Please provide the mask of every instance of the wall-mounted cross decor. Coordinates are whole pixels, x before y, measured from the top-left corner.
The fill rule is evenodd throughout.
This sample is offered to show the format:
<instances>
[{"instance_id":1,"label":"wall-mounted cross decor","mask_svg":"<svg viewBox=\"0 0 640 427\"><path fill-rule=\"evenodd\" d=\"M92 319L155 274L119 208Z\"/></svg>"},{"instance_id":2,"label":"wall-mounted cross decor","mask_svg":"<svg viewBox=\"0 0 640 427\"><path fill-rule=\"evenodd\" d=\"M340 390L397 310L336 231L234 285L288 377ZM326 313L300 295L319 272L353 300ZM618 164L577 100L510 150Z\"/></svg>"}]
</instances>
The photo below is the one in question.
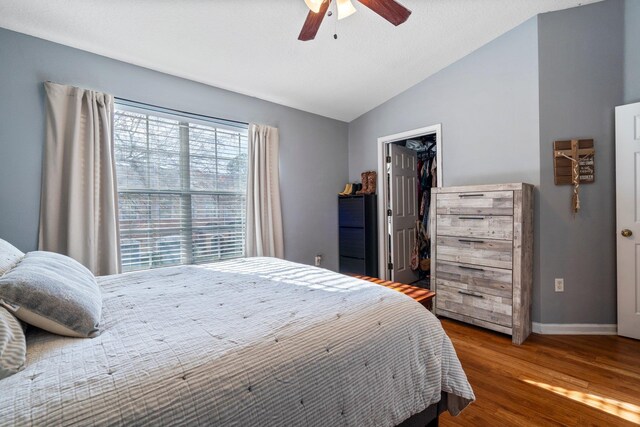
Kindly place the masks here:
<instances>
[{"instance_id":1,"label":"wall-mounted cross decor","mask_svg":"<svg viewBox=\"0 0 640 427\"><path fill-rule=\"evenodd\" d=\"M554 179L556 185L573 185L572 208L573 212L577 213L580 208L579 191L579 187L581 183L593 183L595 179L595 152L593 139L576 139L570 140L554 141Z\"/></svg>"}]
</instances>

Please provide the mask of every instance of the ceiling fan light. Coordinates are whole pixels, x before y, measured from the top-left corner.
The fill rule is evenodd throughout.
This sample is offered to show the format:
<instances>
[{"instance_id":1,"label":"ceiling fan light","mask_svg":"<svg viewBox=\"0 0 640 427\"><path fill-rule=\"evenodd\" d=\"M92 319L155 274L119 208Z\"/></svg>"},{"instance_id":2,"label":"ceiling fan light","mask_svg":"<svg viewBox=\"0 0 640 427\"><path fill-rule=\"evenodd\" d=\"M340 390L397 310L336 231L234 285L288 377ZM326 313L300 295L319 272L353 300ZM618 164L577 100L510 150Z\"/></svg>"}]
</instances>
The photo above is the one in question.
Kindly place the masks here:
<instances>
[{"instance_id":1,"label":"ceiling fan light","mask_svg":"<svg viewBox=\"0 0 640 427\"><path fill-rule=\"evenodd\" d=\"M315 13L319 13L322 3L326 0L304 0L309 9Z\"/></svg>"},{"instance_id":2,"label":"ceiling fan light","mask_svg":"<svg viewBox=\"0 0 640 427\"><path fill-rule=\"evenodd\" d=\"M351 15L357 11L350 0L337 0L337 4L338 18L340 20L345 18Z\"/></svg>"}]
</instances>

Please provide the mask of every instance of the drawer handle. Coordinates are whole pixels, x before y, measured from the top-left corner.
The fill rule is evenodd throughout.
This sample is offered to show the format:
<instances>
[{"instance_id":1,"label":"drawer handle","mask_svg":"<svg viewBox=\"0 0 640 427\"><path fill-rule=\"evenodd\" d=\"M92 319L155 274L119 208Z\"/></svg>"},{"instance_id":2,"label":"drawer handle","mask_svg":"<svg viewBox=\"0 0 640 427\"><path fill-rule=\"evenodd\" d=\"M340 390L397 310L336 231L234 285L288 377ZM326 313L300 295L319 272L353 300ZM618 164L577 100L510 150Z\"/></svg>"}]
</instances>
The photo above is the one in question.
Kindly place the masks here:
<instances>
[{"instance_id":1,"label":"drawer handle","mask_svg":"<svg viewBox=\"0 0 640 427\"><path fill-rule=\"evenodd\" d=\"M484 298L484 296L483 295L468 291L460 290L457 292L464 295L466 295L479 298Z\"/></svg>"},{"instance_id":2,"label":"drawer handle","mask_svg":"<svg viewBox=\"0 0 640 427\"><path fill-rule=\"evenodd\" d=\"M459 268L462 269L477 271L485 272L483 271L486 271L482 268L473 267L465 266L460 265Z\"/></svg>"},{"instance_id":3,"label":"drawer handle","mask_svg":"<svg viewBox=\"0 0 640 427\"><path fill-rule=\"evenodd\" d=\"M482 240L481 240L461 239L458 239L459 242L466 243L480 243L482 244L486 242Z\"/></svg>"},{"instance_id":4,"label":"drawer handle","mask_svg":"<svg viewBox=\"0 0 640 427\"><path fill-rule=\"evenodd\" d=\"M458 219L469 220L483 220L486 218L483 216L459 216Z\"/></svg>"},{"instance_id":5,"label":"drawer handle","mask_svg":"<svg viewBox=\"0 0 640 427\"><path fill-rule=\"evenodd\" d=\"M477 193L473 194L459 194L460 199L461 198L472 197L484 197L484 194L480 193Z\"/></svg>"}]
</instances>

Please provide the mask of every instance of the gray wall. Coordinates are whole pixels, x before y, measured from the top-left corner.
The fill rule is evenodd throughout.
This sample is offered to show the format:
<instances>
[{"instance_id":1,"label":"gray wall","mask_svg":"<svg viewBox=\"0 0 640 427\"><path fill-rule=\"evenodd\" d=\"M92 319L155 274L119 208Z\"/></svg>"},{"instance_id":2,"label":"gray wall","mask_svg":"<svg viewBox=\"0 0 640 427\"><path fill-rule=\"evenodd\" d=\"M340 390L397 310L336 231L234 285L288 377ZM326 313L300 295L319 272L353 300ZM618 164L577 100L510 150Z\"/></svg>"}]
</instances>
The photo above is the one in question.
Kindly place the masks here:
<instances>
[{"instance_id":1,"label":"gray wall","mask_svg":"<svg viewBox=\"0 0 640 427\"><path fill-rule=\"evenodd\" d=\"M505 182L511 180L537 184L539 179L538 126L537 31L535 19L532 19L350 123L349 128L349 175L351 180L359 179L360 172L377 167L377 138L438 123L442 123L443 139L443 179L445 185Z\"/></svg>"},{"instance_id":2,"label":"gray wall","mask_svg":"<svg viewBox=\"0 0 640 427\"><path fill-rule=\"evenodd\" d=\"M545 14L530 20L352 122L349 128L349 177L355 181L361 171L376 167L376 141L378 137L437 123L443 126L443 169L445 186L522 181L537 185L535 216L533 321L545 323L585 323L608 324L616 322L615 300L614 107L623 101L623 70L626 70L627 98L640 97L638 34L638 20L640 1L610 0L602 3ZM553 184L552 141L576 137L593 137L596 141L596 183L582 186L582 209L574 219L570 210L571 187ZM554 293L555 277L565 278L565 293ZM627 62L624 61L625 5L627 9Z\"/></svg>"},{"instance_id":3,"label":"gray wall","mask_svg":"<svg viewBox=\"0 0 640 427\"><path fill-rule=\"evenodd\" d=\"M268 124L279 128L281 137L280 164L286 259L312 264L315 253L325 254L325 267L337 269L337 208L336 193L342 189L347 179L347 141L348 127L345 123L186 80L6 30L0 30L0 237L13 243L24 251L35 250L37 242L42 153L44 134L43 82L47 80L104 91L120 97L185 111L240 121Z\"/></svg>"},{"instance_id":4,"label":"gray wall","mask_svg":"<svg viewBox=\"0 0 640 427\"><path fill-rule=\"evenodd\" d=\"M623 1L610 0L602 3L540 15L539 20L540 151L540 228L543 232L540 249L541 323L583 323L616 324L615 218L614 121L614 107L623 102L623 64L624 28ZM574 218L570 209L572 186L554 186L553 173L553 140L572 138L594 138L596 151L595 162L595 183L582 185L580 189L581 210ZM565 293L554 293L554 278L565 278Z\"/></svg>"},{"instance_id":5,"label":"gray wall","mask_svg":"<svg viewBox=\"0 0 640 427\"><path fill-rule=\"evenodd\" d=\"M625 0L625 67L624 71L625 93L625 104L629 103L640 102L640 1L636 0Z\"/></svg>"},{"instance_id":6,"label":"gray wall","mask_svg":"<svg viewBox=\"0 0 640 427\"><path fill-rule=\"evenodd\" d=\"M349 175L351 180L357 180L361 171L377 168L377 138L383 136L435 124L441 123L443 135L443 181L446 186L514 182L525 182L538 185L540 174L538 106L538 40L537 23L535 18L530 20L352 122L349 127ZM534 321L539 319L539 285L534 287ZM534 245L539 248L539 236L537 232ZM536 277L539 264L535 258Z\"/></svg>"}]
</instances>

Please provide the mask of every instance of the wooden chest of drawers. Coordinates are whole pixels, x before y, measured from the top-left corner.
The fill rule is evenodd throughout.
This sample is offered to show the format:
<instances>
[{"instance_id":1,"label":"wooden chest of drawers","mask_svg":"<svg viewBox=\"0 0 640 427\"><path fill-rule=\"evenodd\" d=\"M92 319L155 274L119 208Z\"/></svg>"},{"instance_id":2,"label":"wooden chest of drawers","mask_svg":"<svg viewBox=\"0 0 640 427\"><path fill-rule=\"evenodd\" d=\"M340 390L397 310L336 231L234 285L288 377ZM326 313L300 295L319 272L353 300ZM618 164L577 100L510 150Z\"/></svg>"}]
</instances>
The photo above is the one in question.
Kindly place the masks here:
<instances>
[{"instance_id":1,"label":"wooden chest of drawers","mask_svg":"<svg viewBox=\"0 0 640 427\"><path fill-rule=\"evenodd\" d=\"M533 185L517 183L510 184L433 188L430 216L432 267L432 287L436 292L435 310L437 314L512 335L512 341L516 344L521 344L531 332L531 304L533 240Z\"/></svg>"}]
</instances>

